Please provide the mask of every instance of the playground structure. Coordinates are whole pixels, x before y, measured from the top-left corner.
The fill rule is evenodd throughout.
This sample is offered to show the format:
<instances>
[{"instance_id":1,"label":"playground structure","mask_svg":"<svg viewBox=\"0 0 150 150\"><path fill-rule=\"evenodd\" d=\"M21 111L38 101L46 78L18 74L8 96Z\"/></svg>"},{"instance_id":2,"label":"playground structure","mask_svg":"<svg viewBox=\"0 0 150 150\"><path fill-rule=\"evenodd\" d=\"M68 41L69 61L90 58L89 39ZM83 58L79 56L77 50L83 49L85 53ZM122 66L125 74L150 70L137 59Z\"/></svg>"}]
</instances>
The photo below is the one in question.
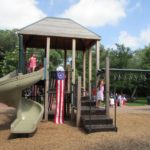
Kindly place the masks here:
<instances>
[{"instance_id":1,"label":"playground structure","mask_svg":"<svg viewBox=\"0 0 150 150\"><path fill-rule=\"evenodd\" d=\"M95 45L96 55L96 63L95 70L94 74L96 79L95 84L96 86L99 79L96 74L100 67L99 57L100 53L99 49L100 45L100 37L96 34L75 22L69 19L53 18L47 17L18 31L19 41L19 68L18 70L19 76L10 78L12 76L9 75L0 80L0 89L3 93L1 97L4 97L6 102L11 103L9 96L7 99L5 91L9 90L12 94L11 98L19 100L21 96L21 90L32 85L38 81L44 76L44 91L45 89L44 98L44 120L48 122L49 108L51 102L51 98L55 93L56 91L50 89L50 84L52 83L52 79L50 75L51 70L49 70L50 62L50 53L52 49L64 51L64 69L67 70L67 66L66 62L67 58L67 51L70 50L72 51L72 62L70 70L67 74L68 78L68 82L66 84L65 98L68 97L72 100L67 105L72 107L67 110L69 111L71 110L70 114L71 116L71 120L76 120L76 125L80 126L82 121L83 126L87 132L98 131L116 131L116 125L117 124L113 125L113 119L110 118L109 113L109 69L106 70L106 103L105 108L99 109L95 107L95 102L91 98L91 92L92 70L92 49ZM16 131L17 129L19 133L23 132L19 127L25 127L25 121L30 130L26 130L26 132L33 132L35 125L37 125L41 117L43 109L39 104L32 102L22 100L18 110L18 119L12 124L11 128L13 133L17 133ZM39 71L33 72L35 73L26 74L26 68L25 64L27 48L39 48L44 49L45 53L44 60L44 74ZM80 77L76 78L75 74L76 70L76 54L77 50L83 52L83 68L82 81ZM88 74L88 85L86 85L86 56L88 52L89 57L89 61L88 63L89 67ZM28 110L33 103L33 108L37 107L35 111L24 112L20 113L19 110ZM88 89L88 96L81 96L81 86L84 90ZM36 119L32 121L32 116L29 116L29 113L35 113ZM109 68L109 64L106 60L106 68ZM27 78L25 77L31 75L31 80ZM18 107L16 100L14 106ZM23 120L19 121L21 117ZM7 85L3 85L4 82ZM14 82L12 85L11 81ZM17 94L17 98L15 97Z\"/></svg>"},{"instance_id":2,"label":"playground structure","mask_svg":"<svg viewBox=\"0 0 150 150\"><path fill-rule=\"evenodd\" d=\"M82 85L85 90L88 86L89 91L88 91L90 96L91 91L92 69L92 48L95 44L96 48L96 70L100 69L99 68L99 45L100 37L77 23L69 19L55 18L53 18L47 17L35 23L23 28L22 29L18 31L19 39L20 50L19 51L19 73L24 73L25 71L25 60L27 48L41 48L45 50L45 65L46 69L45 78L45 86L44 115L44 119L48 121L48 110L49 102L48 104L49 92L49 85L50 81L49 72L49 66L50 60L49 56L52 49L64 51L64 69L66 70L67 51L70 50L72 51L72 65L70 70L71 70L71 84L70 88L71 88L70 92L72 101L73 101L73 95L71 94L73 90L73 85L75 85L76 81L75 75L76 67L75 58L76 60L76 51L83 51L83 81ZM89 84L90 85L86 86L86 55L87 51L89 54Z\"/></svg>"}]
</instances>

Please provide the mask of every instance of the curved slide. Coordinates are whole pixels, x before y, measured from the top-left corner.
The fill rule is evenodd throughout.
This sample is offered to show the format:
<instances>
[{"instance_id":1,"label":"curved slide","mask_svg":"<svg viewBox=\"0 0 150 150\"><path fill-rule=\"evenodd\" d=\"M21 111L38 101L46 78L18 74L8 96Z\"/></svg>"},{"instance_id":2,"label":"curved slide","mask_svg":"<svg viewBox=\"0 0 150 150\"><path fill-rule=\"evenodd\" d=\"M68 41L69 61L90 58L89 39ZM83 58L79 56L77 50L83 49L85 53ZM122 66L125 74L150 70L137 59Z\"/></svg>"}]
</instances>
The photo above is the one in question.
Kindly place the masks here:
<instances>
[{"instance_id":1,"label":"curved slide","mask_svg":"<svg viewBox=\"0 0 150 150\"><path fill-rule=\"evenodd\" d=\"M43 79L44 69L41 69L41 70L33 72L34 73L30 73L23 75L24 74L15 75L11 76L12 75L5 75L8 76L9 77L5 78L5 77L0 78L0 93L7 91L15 90L16 89L20 89L22 90L34 84L40 80L42 80Z\"/></svg>"},{"instance_id":2,"label":"curved slide","mask_svg":"<svg viewBox=\"0 0 150 150\"><path fill-rule=\"evenodd\" d=\"M32 100L22 98L22 90L30 86L43 79L44 71L42 68L41 70L30 73L23 75L22 74L16 75L15 75L14 71L12 74L14 75L10 75L10 74L2 78L0 78L0 102L2 102L14 107L17 109L17 117L15 121L11 124L11 133L33 133L36 129L38 124L41 120L44 112L44 109L42 105Z\"/></svg>"},{"instance_id":3,"label":"curved slide","mask_svg":"<svg viewBox=\"0 0 150 150\"><path fill-rule=\"evenodd\" d=\"M43 106L36 102L32 100L26 99L22 99L21 101L17 115L17 119L11 124L11 133L33 133L36 129L38 124L41 120L43 116L44 109Z\"/></svg>"}]
</instances>

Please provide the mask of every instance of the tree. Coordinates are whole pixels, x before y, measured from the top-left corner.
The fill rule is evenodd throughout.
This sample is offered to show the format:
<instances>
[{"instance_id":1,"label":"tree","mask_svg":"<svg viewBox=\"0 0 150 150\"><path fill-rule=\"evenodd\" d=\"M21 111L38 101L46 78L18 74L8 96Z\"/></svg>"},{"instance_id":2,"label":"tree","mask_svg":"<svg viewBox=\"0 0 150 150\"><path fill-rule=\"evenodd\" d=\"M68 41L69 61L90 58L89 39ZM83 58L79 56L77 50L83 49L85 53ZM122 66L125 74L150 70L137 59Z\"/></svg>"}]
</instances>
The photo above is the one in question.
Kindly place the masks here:
<instances>
[{"instance_id":1,"label":"tree","mask_svg":"<svg viewBox=\"0 0 150 150\"><path fill-rule=\"evenodd\" d=\"M16 34L15 33L16 30L0 30L0 76L2 76L15 69L17 65L18 61L18 38Z\"/></svg>"},{"instance_id":2,"label":"tree","mask_svg":"<svg viewBox=\"0 0 150 150\"><path fill-rule=\"evenodd\" d=\"M141 49L142 55L141 56L142 62L141 63L141 67L145 69L150 69L150 43L147 47L146 45L145 47L142 51Z\"/></svg>"},{"instance_id":3,"label":"tree","mask_svg":"<svg viewBox=\"0 0 150 150\"><path fill-rule=\"evenodd\" d=\"M125 47L124 45L116 44L116 49L110 49L109 55L110 57L110 68L116 68L120 69L129 68L130 62L130 61L133 57L133 53L129 47ZM114 80L112 77L111 80L111 90L115 93L117 91L119 91L119 93L123 93L123 89L124 90L128 87L129 90L133 89L136 86L134 85L133 85L132 81L124 81L118 80L120 81ZM115 74L118 75L118 74L119 73Z\"/></svg>"},{"instance_id":4,"label":"tree","mask_svg":"<svg viewBox=\"0 0 150 150\"><path fill-rule=\"evenodd\" d=\"M18 68L18 49L17 48L15 49L10 51L6 51L4 56L2 60L1 62L0 60L0 69L1 67L0 71L0 75L3 76L8 73Z\"/></svg>"},{"instance_id":5,"label":"tree","mask_svg":"<svg viewBox=\"0 0 150 150\"><path fill-rule=\"evenodd\" d=\"M16 34L15 33L16 30L11 30L13 31L9 30L0 30L0 57L2 60L4 56L7 51L13 51L16 47L18 44L18 38Z\"/></svg>"},{"instance_id":6,"label":"tree","mask_svg":"<svg viewBox=\"0 0 150 150\"><path fill-rule=\"evenodd\" d=\"M61 50L55 51L57 50L51 50L50 55L50 68L49 66L50 71L56 71L56 68L57 66L62 64L63 62L63 57L64 59L63 52Z\"/></svg>"},{"instance_id":7,"label":"tree","mask_svg":"<svg viewBox=\"0 0 150 150\"><path fill-rule=\"evenodd\" d=\"M113 68L128 68L129 62L129 60L133 57L133 53L129 47L126 47L123 45L116 44L117 49L114 50L113 48L110 52L111 66Z\"/></svg>"}]
</instances>

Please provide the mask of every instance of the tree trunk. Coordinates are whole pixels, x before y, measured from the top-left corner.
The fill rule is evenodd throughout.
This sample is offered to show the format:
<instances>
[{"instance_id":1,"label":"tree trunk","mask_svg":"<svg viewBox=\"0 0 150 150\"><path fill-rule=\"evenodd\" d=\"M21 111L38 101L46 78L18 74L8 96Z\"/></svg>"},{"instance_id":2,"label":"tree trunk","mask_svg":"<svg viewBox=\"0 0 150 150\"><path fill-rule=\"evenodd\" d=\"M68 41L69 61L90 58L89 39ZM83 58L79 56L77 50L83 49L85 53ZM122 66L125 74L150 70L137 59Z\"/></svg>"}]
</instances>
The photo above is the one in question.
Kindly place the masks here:
<instances>
[{"instance_id":1,"label":"tree trunk","mask_svg":"<svg viewBox=\"0 0 150 150\"><path fill-rule=\"evenodd\" d=\"M131 98L134 97L135 94L137 89L137 86L136 86L133 91L131 97Z\"/></svg>"}]
</instances>

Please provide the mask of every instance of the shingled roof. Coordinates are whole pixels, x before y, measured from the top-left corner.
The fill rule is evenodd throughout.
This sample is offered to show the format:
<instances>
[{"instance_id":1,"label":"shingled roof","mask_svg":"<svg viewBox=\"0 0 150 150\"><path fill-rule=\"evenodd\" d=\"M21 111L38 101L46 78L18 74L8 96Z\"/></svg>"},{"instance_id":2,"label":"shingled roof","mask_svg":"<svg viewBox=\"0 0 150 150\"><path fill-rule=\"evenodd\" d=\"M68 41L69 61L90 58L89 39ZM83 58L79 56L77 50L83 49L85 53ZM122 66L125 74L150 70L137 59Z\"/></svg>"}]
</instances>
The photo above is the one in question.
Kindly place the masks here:
<instances>
[{"instance_id":1,"label":"shingled roof","mask_svg":"<svg viewBox=\"0 0 150 150\"><path fill-rule=\"evenodd\" d=\"M70 19L64 18L57 18L51 17L47 17L34 23L23 28L18 31L18 34L24 35L24 43L29 47L44 47L46 43L42 43L45 41L44 37L48 37L46 36L52 37L51 44L52 48L64 48L71 48L71 44L70 41L73 37L81 41L79 42L78 40L77 45L77 49L81 49L83 50L86 46L86 48L92 45L93 43L93 41L100 40L100 36L99 36L93 32L74 21ZM56 46L56 41L59 42L59 46L58 43Z\"/></svg>"},{"instance_id":2,"label":"shingled roof","mask_svg":"<svg viewBox=\"0 0 150 150\"><path fill-rule=\"evenodd\" d=\"M84 27L72 20L71 19L57 18L56 18L47 17L43 19L30 25L23 28L18 31L19 34L39 35L50 36L66 37L75 38L94 39L96 39L97 40L101 38L96 34Z\"/></svg>"}]
</instances>

